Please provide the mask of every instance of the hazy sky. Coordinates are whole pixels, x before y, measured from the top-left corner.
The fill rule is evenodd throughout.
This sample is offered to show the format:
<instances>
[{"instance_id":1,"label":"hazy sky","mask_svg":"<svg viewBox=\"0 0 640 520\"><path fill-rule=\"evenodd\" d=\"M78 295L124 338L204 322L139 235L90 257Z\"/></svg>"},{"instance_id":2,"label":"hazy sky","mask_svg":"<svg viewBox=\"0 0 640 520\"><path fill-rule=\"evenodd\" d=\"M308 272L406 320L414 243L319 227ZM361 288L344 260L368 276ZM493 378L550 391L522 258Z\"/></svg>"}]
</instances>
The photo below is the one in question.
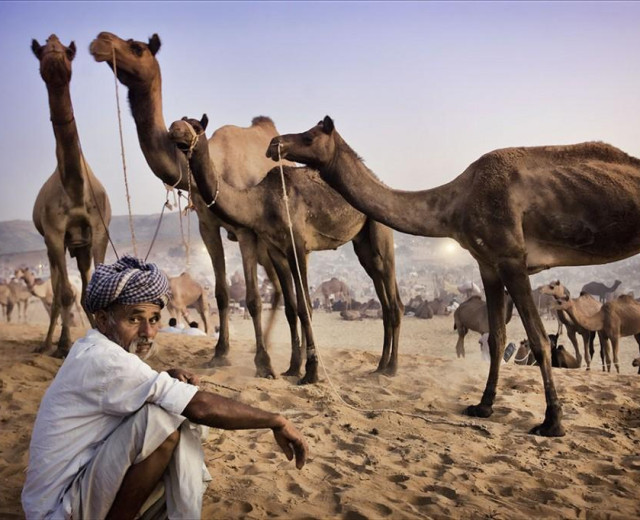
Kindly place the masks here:
<instances>
[{"instance_id":1,"label":"hazy sky","mask_svg":"<svg viewBox=\"0 0 640 520\"><path fill-rule=\"evenodd\" d=\"M54 138L50 122L46 89L30 47L33 37L43 44L53 32L67 45L73 39L79 49L73 64L71 94L84 155L109 194L114 215L127 214L113 75L107 65L94 62L87 49L100 30L143 41L157 32L163 44L157 56L163 75L164 118L167 124L183 116L209 115L211 131L225 124L248 126L255 115L269 115L282 133L306 131L325 115L332 116L340 133L385 183L394 188L415 190L436 186L454 178L483 153L501 147L604 141L640 158L640 3L625 2L167 2L4 2L0 3L0 85L0 152L5 159L0 174L0 220L29 219L37 192L55 168ZM165 200L164 186L151 172L141 154L124 87L119 85L126 158L134 214L159 213Z\"/></svg>"}]
</instances>

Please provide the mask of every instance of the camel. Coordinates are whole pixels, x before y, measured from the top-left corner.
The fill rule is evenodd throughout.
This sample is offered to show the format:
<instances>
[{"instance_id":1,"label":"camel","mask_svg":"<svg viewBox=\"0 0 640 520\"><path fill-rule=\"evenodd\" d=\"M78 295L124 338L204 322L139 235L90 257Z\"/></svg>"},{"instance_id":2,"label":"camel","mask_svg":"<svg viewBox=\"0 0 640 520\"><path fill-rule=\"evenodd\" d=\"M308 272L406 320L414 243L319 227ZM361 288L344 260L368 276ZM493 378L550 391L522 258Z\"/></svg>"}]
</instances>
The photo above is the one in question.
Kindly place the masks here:
<instances>
[{"instance_id":1,"label":"camel","mask_svg":"<svg viewBox=\"0 0 640 520\"><path fill-rule=\"evenodd\" d=\"M463 302L459 306L454 312L454 328L458 333L458 339L456 345L456 353L458 358L465 358L464 339L470 329L480 334L489 333L490 331L489 325L488 308L487 304L483 301L479 295L473 295ZM511 319L513 311L513 302L511 298L507 296L507 305L504 311L504 323L507 324Z\"/></svg>"},{"instance_id":2,"label":"camel","mask_svg":"<svg viewBox=\"0 0 640 520\"><path fill-rule=\"evenodd\" d=\"M189 273L185 272L175 277L169 277L169 282L171 294L167 305L167 309L172 318L178 319L183 318L188 326L190 322L188 308L189 306L195 308L202 319L204 324L204 330L207 334L210 330L209 317L209 309L207 295L205 290L202 285L193 279Z\"/></svg>"},{"instance_id":3,"label":"camel","mask_svg":"<svg viewBox=\"0 0 640 520\"><path fill-rule=\"evenodd\" d=\"M269 252L279 275L280 283L285 293L292 293L291 275L286 268L300 276L293 276L298 305L297 309L290 306L291 296L285 298L285 310L293 338L297 324L295 319L296 311L305 337L307 358L304 376L299 380L300 384L314 383L318 381L317 367L318 363L311 323L307 274L308 256L311 251L335 249L350 240L359 261L372 280L383 309L384 342L382 354L376 371L393 376L397 372L399 336L403 307L396 282L393 233L391 229L372 220L353 208L311 170L304 168L283 167L286 184L288 205L283 200L282 190L283 182L278 166L269 172L262 182L248 189L239 190L228 184L213 170L205 135L208 119L205 113L200 121L186 118L172 123L169 131L170 137L177 147L189 155L190 168L197 182L199 193L207 200L215 201L209 207L222 218L252 229L269 245ZM293 351L289 370L285 374L297 375L301 361L299 353Z\"/></svg>"},{"instance_id":4,"label":"camel","mask_svg":"<svg viewBox=\"0 0 640 520\"><path fill-rule=\"evenodd\" d=\"M28 306L32 295L25 284L21 281L17 279L14 279L9 282L8 286L12 293L15 304L18 310L18 320L26 322Z\"/></svg>"},{"instance_id":5,"label":"camel","mask_svg":"<svg viewBox=\"0 0 640 520\"><path fill-rule=\"evenodd\" d=\"M567 331L567 335L573 346L576 353L576 358L579 364L581 364L581 356L576 335L579 334L583 340L584 356L588 371L590 368L591 360L593 353L593 341L595 336L595 332L588 330L571 320L563 309L556 308L555 310L558 321L560 325L564 325ZM585 293L572 300L575 306L579 308L584 315L593 315L600 310L601 304L590 295ZM551 298L556 302L556 297L561 298L570 297L570 293L559 281L555 281L543 286L539 287L539 295ZM601 355L603 354L601 344Z\"/></svg>"},{"instance_id":6,"label":"camel","mask_svg":"<svg viewBox=\"0 0 640 520\"><path fill-rule=\"evenodd\" d=\"M265 248L252 231L222 221L206 207L187 173L187 163L183 154L177 154L175 147L168 137L162 111L162 83L159 63L155 57L162 43L156 33L146 43L130 39L126 41L111 33L101 32L90 46L90 51L96 62L105 62L115 73L118 80L129 89L128 99L137 130L140 146L147 162L155 176L162 180L165 184L184 191L191 190L199 222L199 231L211 259L215 277L215 296L218 307L220 324L218 340L208 366L228 366L229 340L229 290L227 285L225 259L221 233L221 227L237 239L241 250L246 286L246 303L252 318L256 337L255 363L258 377L275 377L266 347L275 318L275 313L281 293L276 274ZM272 120L266 117L255 117L250 128L227 125L215 131L209 140L210 155L215 169L228 182L240 189L259 183L272 165L264 156L264 150L270 139L278 133ZM262 303L259 292L257 273L258 262L263 266L274 286L276 294L272 312L263 335L261 319Z\"/></svg>"},{"instance_id":7,"label":"camel","mask_svg":"<svg viewBox=\"0 0 640 520\"><path fill-rule=\"evenodd\" d=\"M492 414L506 334L503 313L505 305L504 286L512 297L539 365L545 389L546 409L544 421L530 432L545 436L561 436L565 434L562 424L562 407L552 378L549 340L533 299L529 275L556 266L601 264L628 258L640 250L640 161L605 143L593 142L564 146L519 147L496 150L483 155L452 181L432 189L417 191L394 190L381 183L336 131L333 120L328 116L307 132L274 137L266 153L275 160L280 157L316 168L324 180L341 193L348 202L371 218L402 232L415 235L454 238L478 263L487 301L490 329L491 362L486 386L480 403L466 408L467 415L486 418Z\"/></svg>"},{"instance_id":8,"label":"camel","mask_svg":"<svg viewBox=\"0 0 640 520\"><path fill-rule=\"evenodd\" d=\"M15 306L15 297L8 284L2 283L4 284L0 284L0 306L2 306L2 310L3 316L7 322L10 322L14 306Z\"/></svg>"},{"instance_id":9,"label":"camel","mask_svg":"<svg viewBox=\"0 0 640 520\"><path fill-rule=\"evenodd\" d=\"M35 277L31 270L24 268L15 269L15 277L19 280L24 281L30 294L40 299L49 317L51 318L54 297L54 293L51 278L44 280ZM82 294L82 290L76 281L69 280L73 296L73 303L81 324L85 325L82 316L84 312L81 300ZM71 311L69 325L75 327L75 315Z\"/></svg>"},{"instance_id":10,"label":"camel","mask_svg":"<svg viewBox=\"0 0 640 520\"><path fill-rule=\"evenodd\" d=\"M562 344L557 344L558 334L548 334L550 342L552 367L559 368L575 369L580 367L580 362L566 350ZM529 346L528 340L524 340L520 342L520 346L514 357L514 363L520 365L536 365L536 360Z\"/></svg>"},{"instance_id":11,"label":"camel","mask_svg":"<svg viewBox=\"0 0 640 520\"><path fill-rule=\"evenodd\" d=\"M332 312L332 305L333 301L346 301L348 306L351 300L350 291L346 283L333 276L332 278L321 283L318 287L315 292L323 296L324 306L325 310Z\"/></svg>"},{"instance_id":12,"label":"camel","mask_svg":"<svg viewBox=\"0 0 640 520\"><path fill-rule=\"evenodd\" d=\"M623 283L619 280L615 280L611 287L606 287L603 283L595 281L590 282L584 285L580 293L588 293L598 297L600 302L603 303L607 300L607 296L612 293Z\"/></svg>"},{"instance_id":13,"label":"camel","mask_svg":"<svg viewBox=\"0 0 640 520\"><path fill-rule=\"evenodd\" d=\"M572 300L567 296L556 295L556 301L560 309L564 310L576 324L590 331L594 331L598 333L604 355L606 359L607 371L610 371L609 346L609 341L611 342L614 366L619 374L619 364L618 357L620 337L633 336L640 347L640 303L631 296L623 295L602 305L595 314L589 314L582 309Z\"/></svg>"},{"instance_id":14,"label":"camel","mask_svg":"<svg viewBox=\"0 0 640 520\"><path fill-rule=\"evenodd\" d=\"M638 367L638 372L640 375L640 357L636 358L632 361L632 366L634 367Z\"/></svg>"},{"instance_id":15,"label":"camel","mask_svg":"<svg viewBox=\"0 0 640 520\"><path fill-rule=\"evenodd\" d=\"M49 328L44 342L37 352L47 352L52 349L53 335L58 315L62 315L62 330L54 356L63 358L68 353L71 343L69 332L74 294L69 282L66 261L66 250L76 260L82 281L82 303L90 274L92 261L98 264L104 261L108 239L108 227L111 216L110 204L106 192L88 165L82 153L70 95L71 64L76 52L74 41L66 48L53 33L42 47L34 38L31 48L40 63L40 74L47 87L51 121L56 142L57 167L38 193L33 210L33 221L37 230L44 238L49 260L53 290L53 298ZM87 312L89 319L93 325L93 317Z\"/></svg>"}]
</instances>

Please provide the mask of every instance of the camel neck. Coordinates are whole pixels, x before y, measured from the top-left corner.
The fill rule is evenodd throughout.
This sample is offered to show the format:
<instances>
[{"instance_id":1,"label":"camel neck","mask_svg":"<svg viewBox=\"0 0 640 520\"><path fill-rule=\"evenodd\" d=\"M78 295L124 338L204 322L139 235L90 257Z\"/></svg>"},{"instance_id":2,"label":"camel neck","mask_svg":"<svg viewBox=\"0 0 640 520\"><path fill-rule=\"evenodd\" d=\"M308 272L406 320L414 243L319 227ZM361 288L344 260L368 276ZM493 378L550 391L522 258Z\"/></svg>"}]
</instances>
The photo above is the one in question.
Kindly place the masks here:
<instances>
[{"instance_id":1,"label":"camel neck","mask_svg":"<svg viewBox=\"0 0 640 520\"><path fill-rule=\"evenodd\" d=\"M71 100L69 84L62 86L52 87L47 85L49 97L50 117L56 142L56 153L58 170L63 187L71 199L73 206L82 206L84 202L84 173L85 169L81 152L79 138Z\"/></svg>"},{"instance_id":2,"label":"camel neck","mask_svg":"<svg viewBox=\"0 0 640 520\"><path fill-rule=\"evenodd\" d=\"M598 331L603 329L604 325L604 317L602 308L594 314L589 316L577 310L575 305L572 301L565 311L574 322L583 328L592 331Z\"/></svg>"},{"instance_id":3,"label":"camel neck","mask_svg":"<svg viewBox=\"0 0 640 520\"><path fill-rule=\"evenodd\" d=\"M346 142L336 132L336 153L332 162L321 167L320 171L324 179L342 194L351 205L371 218L397 230L409 234L436 237L454 237L451 224L454 191L451 187L451 183L434 189L419 191L406 191L391 189L378 180Z\"/></svg>"},{"instance_id":4,"label":"camel neck","mask_svg":"<svg viewBox=\"0 0 640 520\"><path fill-rule=\"evenodd\" d=\"M203 134L194 150L188 163L198 188L199 193L205 204L207 204L219 218L232 225L254 229L257 223L266 222L261 214L264 196L262 186L258 185L245 189L238 189L226 183L218 171L216 172L210 157L208 143Z\"/></svg>"},{"instance_id":5,"label":"camel neck","mask_svg":"<svg viewBox=\"0 0 640 520\"><path fill-rule=\"evenodd\" d=\"M169 139L162 111L161 81L159 77L151 85L137 88L130 88L128 97L132 113L136 126L139 142L144 156L153 173L166 184L184 190L188 189L187 164L183 154L177 153L174 145Z\"/></svg>"}]
</instances>

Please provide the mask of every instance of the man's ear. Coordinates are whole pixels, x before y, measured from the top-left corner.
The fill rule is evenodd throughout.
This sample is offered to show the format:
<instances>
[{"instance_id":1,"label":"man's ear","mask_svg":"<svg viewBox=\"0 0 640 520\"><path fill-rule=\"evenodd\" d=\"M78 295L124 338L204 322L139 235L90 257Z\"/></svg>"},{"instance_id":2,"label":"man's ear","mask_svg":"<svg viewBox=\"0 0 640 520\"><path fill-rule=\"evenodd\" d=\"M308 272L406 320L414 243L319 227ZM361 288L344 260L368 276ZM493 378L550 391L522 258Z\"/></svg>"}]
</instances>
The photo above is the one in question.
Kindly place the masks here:
<instances>
[{"instance_id":1,"label":"man's ear","mask_svg":"<svg viewBox=\"0 0 640 520\"><path fill-rule=\"evenodd\" d=\"M103 334L105 334L107 330L108 314L106 310L102 309L97 311L94 315L97 330Z\"/></svg>"}]
</instances>

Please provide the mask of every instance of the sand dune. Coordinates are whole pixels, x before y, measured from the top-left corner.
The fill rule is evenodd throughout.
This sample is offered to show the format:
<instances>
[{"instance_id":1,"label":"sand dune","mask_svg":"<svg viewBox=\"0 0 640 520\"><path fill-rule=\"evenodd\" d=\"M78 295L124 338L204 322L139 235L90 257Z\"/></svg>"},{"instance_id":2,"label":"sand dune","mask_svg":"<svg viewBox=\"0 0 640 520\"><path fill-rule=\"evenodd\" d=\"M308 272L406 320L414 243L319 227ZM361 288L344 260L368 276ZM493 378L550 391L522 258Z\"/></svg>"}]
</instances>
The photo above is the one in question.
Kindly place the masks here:
<instances>
[{"instance_id":1,"label":"sand dune","mask_svg":"<svg viewBox=\"0 0 640 520\"><path fill-rule=\"evenodd\" d=\"M314 330L322 361L319 385L297 386L294 378L262 379L254 378L252 322L233 315L231 366L214 370L202 367L212 354L212 342L207 338L159 335L160 354L150 363L158 369L184 365L201 374L203 388L287 415L306 434L310 448L310 462L300 472L279 453L269 431L226 432L213 429L206 442L206 459L214 479L205 494L203 518L232 519L288 518L295 519L516 518L631 518L640 516L640 504L636 497L640 479L640 377L630 363L638 351L633 337L624 339L621 346L621 374L554 369L554 376L564 407L565 438L550 439L528 435L528 430L543 419L544 395L539 369L503 364L497 400L492 418L481 420L463 416L462 409L480 400L489 365L481 360L476 333L468 334L466 359L456 359L452 316L427 320L404 318L399 374L391 379L374 373L381 347L382 329L381 321L344 322L335 314L317 313L314 317ZM19 496L24 479L30 433L40 399L61 362L32 352L47 332L45 324L1 324L0 329L0 483L0 518L22 518ZM275 369L280 373L288 367L289 351L286 322L281 314L270 349ZM508 325L509 342L525 337L518 319ZM548 331L555 331L556 322L547 321ZM76 338L85 330L73 329Z\"/></svg>"}]
</instances>

